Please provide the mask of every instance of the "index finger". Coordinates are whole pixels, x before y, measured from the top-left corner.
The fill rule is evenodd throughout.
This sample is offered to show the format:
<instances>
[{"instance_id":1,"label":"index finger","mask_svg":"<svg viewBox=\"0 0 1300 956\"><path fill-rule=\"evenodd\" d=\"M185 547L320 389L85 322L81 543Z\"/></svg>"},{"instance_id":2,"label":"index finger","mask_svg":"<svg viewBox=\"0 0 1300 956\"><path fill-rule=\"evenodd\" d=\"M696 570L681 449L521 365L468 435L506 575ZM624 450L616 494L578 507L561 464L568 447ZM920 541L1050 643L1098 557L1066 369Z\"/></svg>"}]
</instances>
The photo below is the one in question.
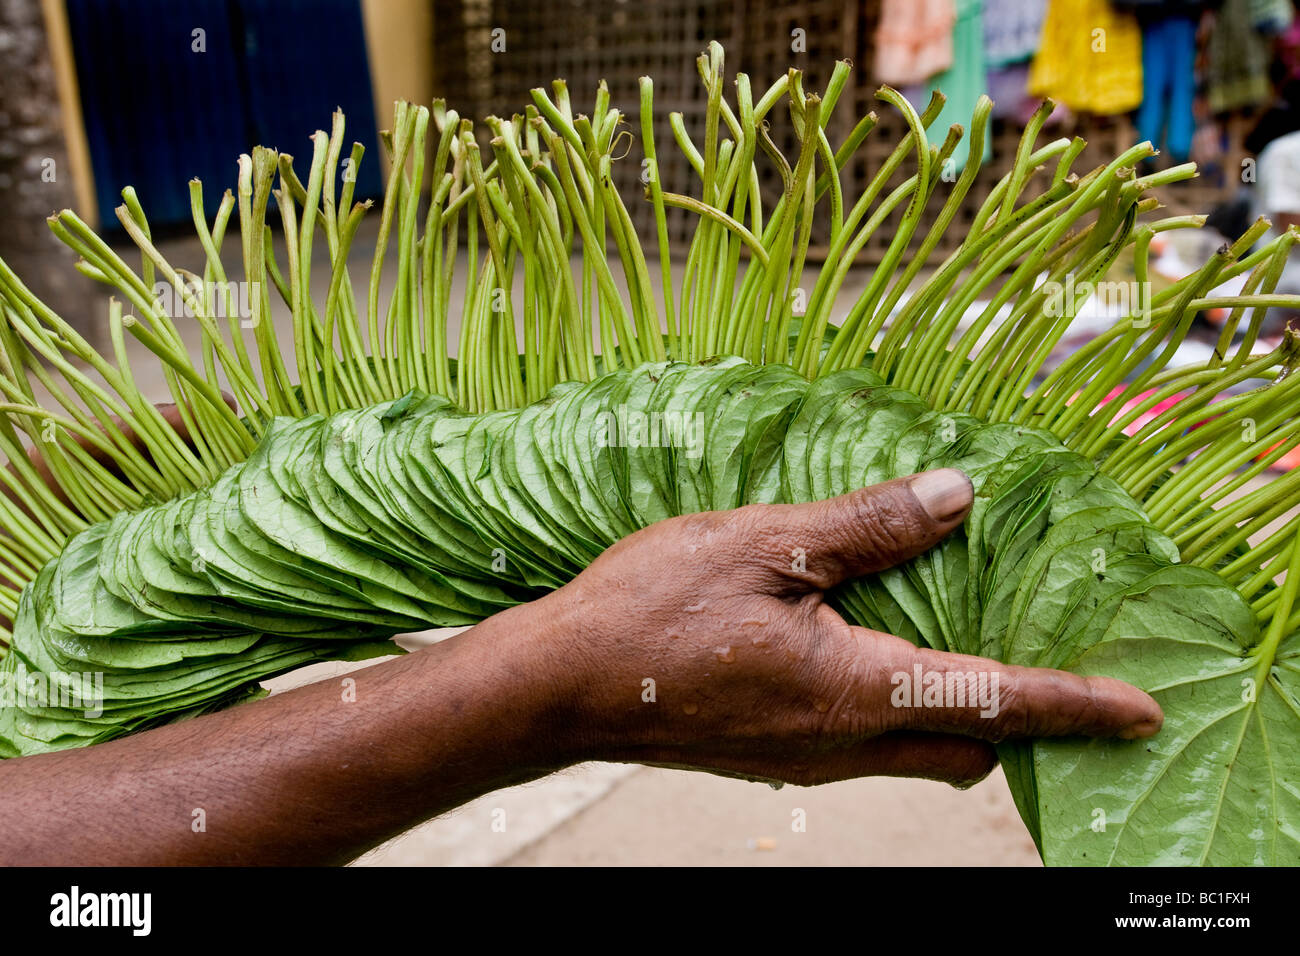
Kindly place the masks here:
<instances>
[{"instance_id":1,"label":"index finger","mask_svg":"<svg viewBox=\"0 0 1300 956\"><path fill-rule=\"evenodd\" d=\"M1080 675L1053 669L1008 665L991 659L918 648L899 638L867 631L873 640L897 642L882 656L872 683L884 682L889 694L888 723L892 729L956 733L991 741L1015 738L1071 736L1143 738L1156 734L1163 724L1163 713L1156 701L1142 690L1114 678Z\"/></svg>"}]
</instances>

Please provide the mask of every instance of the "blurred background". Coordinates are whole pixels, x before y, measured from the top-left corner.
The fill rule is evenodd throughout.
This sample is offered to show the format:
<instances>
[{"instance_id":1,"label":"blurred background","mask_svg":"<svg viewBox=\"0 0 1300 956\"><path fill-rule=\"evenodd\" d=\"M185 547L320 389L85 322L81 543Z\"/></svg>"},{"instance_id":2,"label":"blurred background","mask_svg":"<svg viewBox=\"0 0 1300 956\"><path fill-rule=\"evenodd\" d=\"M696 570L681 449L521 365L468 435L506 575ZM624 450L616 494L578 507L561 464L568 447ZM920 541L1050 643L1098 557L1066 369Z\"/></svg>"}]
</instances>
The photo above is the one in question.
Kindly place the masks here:
<instances>
[{"instance_id":1,"label":"blurred background","mask_svg":"<svg viewBox=\"0 0 1300 956\"><path fill-rule=\"evenodd\" d=\"M605 79L614 102L635 118L639 75L654 77L659 141L671 140L668 111L680 112L688 130L702 129L706 100L693 62L706 41L716 39L727 49L729 70L745 70L760 91L793 66L803 70L807 89L824 89L836 60L850 60L856 67L827 130L831 143L842 142L861 116L874 109L880 123L844 173L845 194L860 193L906 129L901 116L875 98L881 83L901 90L920 110L939 89L948 102L929 130L933 142L941 141L951 123L968 127L979 95L988 94L996 104L981 173L958 223L969 222L987 192L1010 167L1025 124L1045 97L1057 102L1041 139L1080 136L1089 144L1076 168L1089 169L1145 139L1164 151L1157 167L1195 160L1202 177L1178 192L1180 211L1209 211L1234 194L1246 159L1258 153L1268 140L1250 137L1259 121L1276 107L1289 116L1285 96L1300 68L1291 0L891 0L791 2L650 2L565 0L557 3L434 3L439 55L435 77L438 93L465 115L512 114L529 101L528 90L561 75L579 98ZM867 261L879 260L893 235L882 229L863 252ZM684 159L660 170L668 183L690 181ZM1294 131L1300 120L1273 116L1268 136ZM787 152L797 145L790 130L777 127L772 138ZM632 190L638 169L631 162L621 171ZM765 187L780 186L775 167L765 171ZM649 208L643 205L638 225L650 226ZM677 210L682 231L691 222L686 212ZM955 154L959 170L966 156L964 143ZM955 248L963 233L955 228L948 241ZM443 30L458 39L444 48Z\"/></svg>"},{"instance_id":2,"label":"blurred background","mask_svg":"<svg viewBox=\"0 0 1300 956\"><path fill-rule=\"evenodd\" d=\"M901 116L874 96L882 82L900 89L921 108L937 89L949 99L929 133L940 141L951 124L969 125L979 95L989 94L996 105L979 180L936 251L940 259L959 244L983 196L1010 167L1025 123L1045 97L1057 104L1039 140L1080 136L1089 144L1074 168L1090 169L1145 138L1162 150L1152 168L1195 161L1200 175L1161 192L1170 215L1206 214L1213 229L1158 236L1156 275L1178 279L1262 214L1283 227L1300 216L1300 29L1291 0L820 0L809 1L557 0L544 4L505 0L0 0L0 253L50 305L94 339L104 303L90 282L68 281L70 260L41 221L57 208L71 207L94 227L123 239L116 212L123 186L134 185L157 235L191 235L190 178L201 179L209 218L235 177L235 157L259 143L296 156L303 177L312 152L308 137L342 107L350 138L366 148L356 175L356 199L380 195L387 170L379 136L399 98L425 103L441 97L463 117L510 116L530 103L529 90L563 76L581 108L602 80L629 120L629 155L613 169L642 237L653 238L653 209L641 197L637 78L649 73L655 80L656 140L672 143L669 113L678 112L692 137L701 135L706 104L694 59L711 38L727 47L728 71L746 70L759 91L796 65L811 90L823 88L837 59L856 66L826 132L832 144L844 141L860 116L876 108L880 123L842 172L845 195L860 194L906 128ZM693 174L679 150L665 148L658 168L667 190L691 193ZM1186 361L1213 347L1216 315L1197 319ZM681 251L695 226L692 212L668 208L668 231ZM879 261L894 233L886 224L863 247L858 269ZM771 139L789 155L798 149L788 117L772 117ZM763 191L780 193L780 169L761 162ZM825 218L814 229L811 261L826 255ZM1276 338L1291 315L1273 309L1264 339ZM1300 271L1290 271L1277 291L1300 291ZM1113 321L1112 311L1096 302L1098 323ZM1092 317L1083 316L1075 332L1092 334ZM958 171L966 160L964 143L954 155Z\"/></svg>"},{"instance_id":3,"label":"blurred background","mask_svg":"<svg viewBox=\"0 0 1300 956\"><path fill-rule=\"evenodd\" d=\"M154 227L186 229L191 221L188 180L202 179L210 217L223 189L234 184L234 157L260 143L309 160L308 136L343 108L350 137L367 147L355 190L358 198L380 195L384 170L377 139L398 97L426 103L437 95L463 116L512 115L530 102L528 90L563 76L579 104L605 79L614 104L636 120L638 76L655 77L659 141L671 141L668 114L679 111L688 130L700 129L706 104L694 59L710 39L726 46L729 70L745 70L761 90L792 66L803 69L809 89L823 88L837 59L856 66L827 133L833 143L843 140L860 116L876 107L881 124L844 172L846 195L861 190L903 131L902 118L874 98L880 83L895 86L921 106L937 88L949 98L930 135L941 140L950 123L968 124L977 98L986 92L995 102L993 128L980 179L946 241L955 247L980 200L1010 165L1024 124L1045 96L1058 103L1042 137L1081 136L1089 144L1076 168L1087 169L1145 138L1162 150L1158 165L1196 161L1201 175L1163 195L1175 213L1209 213L1222 233L1237 233L1255 212L1288 213L1255 197L1256 161L1268 145L1300 128L1300 35L1291 0L847 0L716 2L601 0L459 0L0 0L0 253L52 297L60 283L37 280L51 242L40 219L56 208L71 207L94 226L113 232L122 186L134 185ZM650 235L652 211L641 199L636 148L615 168L638 226ZM666 150L660 171L667 189L689 190L689 170L677 150ZM892 232L881 228L861 255L866 264L883 254ZM685 236L691 215L672 208L669 228ZM767 163L764 188L778 189L779 171ZM777 145L792 146L792 132L776 126Z\"/></svg>"},{"instance_id":4,"label":"blurred background","mask_svg":"<svg viewBox=\"0 0 1300 956\"><path fill-rule=\"evenodd\" d=\"M897 87L920 107L940 88L949 99L929 133L940 141L952 123L968 125L978 97L988 93L996 104L982 172L932 261L956 247L988 190L1010 168L1024 126L1045 96L1056 102L1040 140L1079 136L1089 143L1075 169L1086 170L1147 139L1161 149L1152 169L1196 161L1201 175L1161 192L1170 214L1204 214L1211 228L1161 235L1156 270L1171 280L1191 272L1224 240L1265 214L1280 228L1300 221L1300 29L1291 0L858 0L686 2L679 0L0 0L0 255L42 298L93 340L104 323L106 293L73 271L74 256L50 235L44 219L67 206L125 250L132 248L114 213L124 186L133 185L170 260L203 259L192 236L189 180L202 179L208 217L236 175L235 157L261 143L310 161L310 137L340 107L366 156L356 176L356 199L380 196L387 173L381 142L396 98L426 103L439 96L463 116L512 115L531 102L528 90L564 76L577 103L590 102L601 79L639 136L637 77L654 77L658 142L671 143L668 113L678 111L692 136L701 135L706 103L694 60L710 39L726 46L728 72L747 71L760 91L793 66L805 71L805 89L822 89L840 58L856 66L826 133L834 145L845 140L859 117L875 108L880 125L842 173L845 195L861 192L906 129L899 114L874 98L881 83ZM1035 863L1037 857L998 774L965 795L931 782L870 780L798 792L644 767L589 767L481 801L406 836L368 858L379 863ZM653 236L652 208L642 200L636 136L614 173L642 236ZM695 193L692 174L677 149L663 149L660 171L666 190ZM1057 349L1064 355L1117 316L1098 302ZM1202 315L1177 364L1205 357L1218 336L1214 315ZM886 226L864 248L845 293L862 284L894 234ZM674 208L668 223L675 240L690 236L693 218ZM793 133L775 118L771 136L788 155L794 151ZM352 251L362 270L375 250L363 232ZM1271 315L1263 340L1279 336L1289 315ZM767 162L762 187L780 189L780 169ZM278 688L331 671L324 666L276 682ZM1278 291L1300 292L1300 280L1286 275ZM827 252L815 234L810 259Z\"/></svg>"}]
</instances>

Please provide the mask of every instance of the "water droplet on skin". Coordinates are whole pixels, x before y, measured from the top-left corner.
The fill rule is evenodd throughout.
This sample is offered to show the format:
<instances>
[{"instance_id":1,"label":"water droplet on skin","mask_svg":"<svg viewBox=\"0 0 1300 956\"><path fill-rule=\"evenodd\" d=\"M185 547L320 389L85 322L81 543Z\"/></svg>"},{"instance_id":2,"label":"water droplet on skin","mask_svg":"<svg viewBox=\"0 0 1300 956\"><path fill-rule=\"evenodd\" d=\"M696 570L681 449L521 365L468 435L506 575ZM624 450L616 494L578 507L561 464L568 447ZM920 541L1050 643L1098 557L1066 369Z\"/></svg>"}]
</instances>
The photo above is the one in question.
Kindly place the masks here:
<instances>
[{"instance_id":1,"label":"water droplet on skin","mask_svg":"<svg viewBox=\"0 0 1300 956\"><path fill-rule=\"evenodd\" d=\"M703 611L706 606L705 602L701 602L694 604L685 606L684 611L688 613L698 613Z\"/></svg>"},{"instance_id":2,"label":"water droplet on skin","mask_svg":"<svg viewBox=\"0 0 1300 956\"><path fill-rule=\"evenodd\" d=\"M695 715L698 711L698 705L692 702L684 704L682 708L684 714L688 715Z\"/></svg>"},{"instance_id":3,"label":"water droplet on skin","mask_svg":"<svg viewBox=\"0 0 1300 956\"><path fill-rule=\"evenodd\" d=\"M824 713L828 711L829 705L826 701L816 700L814 703L814 708L820 713Z\"/></svg>"},{"instance_id":4,"label":"water droplet on skin","mask_svg":"<svg viewBox=\"0 0 1300 956\"><path fill-rule=\"evenodd\" d=\"M720 646L713 649L720 662L729 663L734 662L735 658L734 650L729 646Z\"/></svg>"},{"instance_id":5,"label":"water droplet on skin","mask_svg":"<svg viewBox=\"0 0 1300 956\"><path fill-rule=\"evenodd\" d=\"M768 645L768 640L764 637L756 637L751 640L752 645L760 647L764 647Z\"/></svg>"}]
</instances>

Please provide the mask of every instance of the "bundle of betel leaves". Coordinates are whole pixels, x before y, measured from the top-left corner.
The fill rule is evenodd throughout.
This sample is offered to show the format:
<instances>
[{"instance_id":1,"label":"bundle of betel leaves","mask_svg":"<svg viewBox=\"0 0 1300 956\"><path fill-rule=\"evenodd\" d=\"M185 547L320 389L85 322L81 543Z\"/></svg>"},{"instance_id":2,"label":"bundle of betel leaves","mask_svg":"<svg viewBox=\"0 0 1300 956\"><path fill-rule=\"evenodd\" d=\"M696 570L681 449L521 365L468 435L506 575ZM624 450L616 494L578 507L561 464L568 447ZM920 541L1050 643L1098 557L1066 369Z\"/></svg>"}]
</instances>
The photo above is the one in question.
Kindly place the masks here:
<instances>
[{"instance_id":1,"label":"bundle of betel leaves","mask_svg":"<svg viewBox=\"0 0 1300 956\"><path fill-rule=\"evenodd\" d=\"M392 653L392 635L433 626L466 625L564 584L619 538L663 517L754 502L806 502L926 469L955 465L973 478L977 500L963 529L911 563L840 588L833 597L849 621L936 648L1125 679L1152 693L1167 715L1163 731L1144 742L1060 740L1000 745L1003 767L1021 813L1047 863L1297 863L1300 859L1299 475L1269 469L1300 442L1296 340L1260 347L1264 309L1300 301L1272 294L1296 234L1261 243L1263 221L1187 277L1150 292L1149 255L1157 234L1201 225L1198 217L1163 217L1151 189L1195 175L1191 165L1141 175L1146 143L1085 174L1073 171L1082 140L1038 141L1050 103L1029 121L1012 168L984 199L958 248L942 260L932 254L967 201L979 164L949 175L962 127L928 141L942 96L919 113L892 89L878 93L910 129L857 198L843 194L842 172L877 124L871 113L838 145L825 132L850 71L842 62L819 97L794 69L756 97L743 73L726 96L722 51L714 44L697 62L709 98L702 140L673 115L673 137L700 181L693 196L665 192L658 176L651 79L641 80L639 142L658 238L644 250L610 174L635 139L602 84L590 115L577 114L562 81L513 118L488 118L484 146L455 111L399 104L385 141L391 168L368 285L356 287L346 262L368 204L352 201L359 145L343 156L344 117L317 133L306 183L286 156L264 148L239 158L237 185L208 220L201 183L189 184L203 260L186 271L160 255L133 190L116 213L142 255L136 270L68 210L50 219L85 275L116 288L103 355L0 264L0 447L5 455L0 611L13 621L0 674L20 691L0 713L0 751L10 756L88 745L257 695L260 681L312 661ZM1059 365L1044 367L1097 282L1122 258L1132 263L1140 302ZM181 420L173 424L141 395L129 361L128 334L157 357ZM1213 357L1191 368L1171 364L1197 313L1216 307L1228 313ZM884 257L851 303L838 295L865 243L892 228ZM699 216L676 280L665 209ZM269 316L274 293L291 313L293 355L283 354ZM221 254L236 211L243 286L232 284ZM970 123L970 157L982 156L992 104L982 99ZM767 133L775 117L791 121L800 147L783 157ZM95 674L96 705L67 692L65 675ZM774 163L784 189L765 205L758 163ZM328 294L310 295L320 242L329 254ZM202 331L195 356L183 344L176 303ZM819 217L830 245L819 269L806 255ZM1245 278L1240 295L1211 294L1234 276Z\"/></svg>"}]
</instances>

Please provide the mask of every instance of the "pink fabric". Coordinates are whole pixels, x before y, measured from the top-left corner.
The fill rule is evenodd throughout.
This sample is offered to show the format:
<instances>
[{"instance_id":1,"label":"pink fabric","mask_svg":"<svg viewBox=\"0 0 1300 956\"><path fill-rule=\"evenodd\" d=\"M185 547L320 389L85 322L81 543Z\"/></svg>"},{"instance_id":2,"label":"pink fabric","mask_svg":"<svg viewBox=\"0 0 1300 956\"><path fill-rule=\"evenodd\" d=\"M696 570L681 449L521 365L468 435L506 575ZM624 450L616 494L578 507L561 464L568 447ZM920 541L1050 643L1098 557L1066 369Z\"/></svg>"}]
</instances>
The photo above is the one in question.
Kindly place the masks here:
<instances>
[{"instance_id":1,"label":"pink fabric","mask_svg":"<svg viewBox=\"0 0 1300 956\"><path fill-rule=\"evenodd\" d=\"M1288 28L1277 37L1277 55L1286 68L1288 81L1300 80L1300 17L1297 17Z\"/></svg>"},{"instance_id":2,"label":"pink fabric","mask_svg":"<svg viewBox=\"0 0 1300 956\"><path fill-rule=\"evenodd\" d=\"M1178 403L1185 395L1177 394L1159 403L1137 417L1134 421L1124 428L1124 433L1129 436L1134 436L1146 425L1165 411ZM1127 411L1135 407L1150 397L1153 391L1145 391L1124 404L1122 411ZM1125 386L1119 385L1103 400L1102 404L1106 404L1117 398L1124 391Z\"/></svg>"},{"instance_id":3,"label":"pink fabric","mask_svg":"<svg viewBox=\"0 0 1300 956\"><path fill-rule=\"evenodd\" d=\"M884 0L876 36L875 71L879 81L897 87L922 83L951 66L953 61L952 33L956 18L955 0Z\"/></svg>"},{"instance_id":4,"label":"pink fabric","mask_svg":"<svg viewBox=\"0 0 1300 956\"><path fill-rule=\"evenodd\" d=\"M1142 414L1124 429L1124 433L1129 436L1134 436L1146 425L1166 410L1177 404L1187 393L1179 393L1161 402ZM1268 470L1276 472L1286 472L1300 466L1300 446L1288 451L1269 466ZM1122 410L1129 410L1153 394L1150 390L1125 403ZM1118 386L1103 400L1102 405L1111 402L1123 392L1125 386ZM1196 428L1216 417L1210 410L1215 402L1211 402L1206 411L1205 420L1191 427ZM1256 456L1256 460L1261 460L1278 445L1274 445L1269 449Z\"/></svg>"}]
</instances>

